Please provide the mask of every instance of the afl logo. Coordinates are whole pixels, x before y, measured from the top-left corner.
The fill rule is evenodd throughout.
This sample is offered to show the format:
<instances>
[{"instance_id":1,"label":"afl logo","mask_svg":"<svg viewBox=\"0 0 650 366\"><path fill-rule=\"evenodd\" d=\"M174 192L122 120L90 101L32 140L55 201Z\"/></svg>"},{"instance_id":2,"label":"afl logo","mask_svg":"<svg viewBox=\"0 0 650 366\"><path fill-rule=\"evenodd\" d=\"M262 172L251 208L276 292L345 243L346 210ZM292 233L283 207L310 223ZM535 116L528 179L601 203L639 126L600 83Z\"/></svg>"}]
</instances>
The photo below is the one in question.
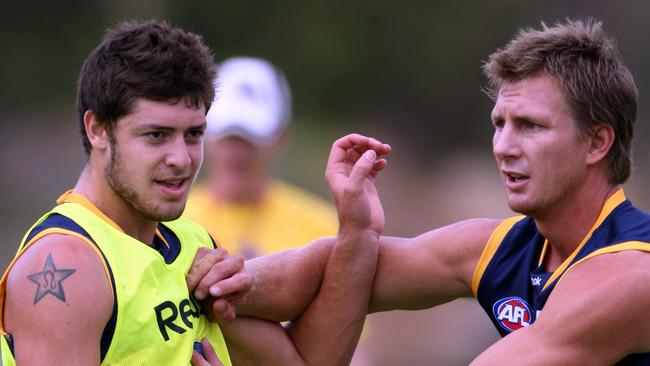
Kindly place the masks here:
<instances>
[{"instance_id":1,"label":"afl logo","mask_svg":"<svg viewBox=\"0 0 650 366\"><path fill-rule=\"evenodd\" d=\"M497 301L493 306L493 313L496 320L505 330L511 332L529 325L532 320L530 307L525 300L519 297L511 296Z\"/></svg>"}]
</instances>

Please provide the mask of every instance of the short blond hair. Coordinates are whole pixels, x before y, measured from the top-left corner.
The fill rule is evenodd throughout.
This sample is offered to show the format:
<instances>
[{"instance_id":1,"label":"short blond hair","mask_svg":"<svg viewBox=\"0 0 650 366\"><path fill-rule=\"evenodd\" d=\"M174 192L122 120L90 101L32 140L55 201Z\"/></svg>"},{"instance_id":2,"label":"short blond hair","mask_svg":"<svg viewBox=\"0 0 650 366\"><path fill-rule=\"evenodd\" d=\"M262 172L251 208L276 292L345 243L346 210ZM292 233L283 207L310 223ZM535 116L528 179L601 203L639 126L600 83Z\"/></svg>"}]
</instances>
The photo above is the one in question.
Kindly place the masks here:
<instances>
[{"instance_id":1,"label":"short blond hair","mask_svg":"<svg viewBox=\"0 0 650 366\"><path fill-rule=\"evenodd\" d=\"M615 132L615 141L607 156L610 163L612 183L622 184L630 177L632 162L631 145L637 112L637 90L632 74L624 64L614 41L604 33L601 22L591 19L584 21L571 20L549 27L542 22L542 30L529 28L521 30L505 47L494 52L483 66L483 70L488 79L487 93L494 99L504 82L517 81L541 74L550 76L558 82L578 121L582 132L586 133L589 127L598 124L610 124Z\"/></svg>"}]
</instances>

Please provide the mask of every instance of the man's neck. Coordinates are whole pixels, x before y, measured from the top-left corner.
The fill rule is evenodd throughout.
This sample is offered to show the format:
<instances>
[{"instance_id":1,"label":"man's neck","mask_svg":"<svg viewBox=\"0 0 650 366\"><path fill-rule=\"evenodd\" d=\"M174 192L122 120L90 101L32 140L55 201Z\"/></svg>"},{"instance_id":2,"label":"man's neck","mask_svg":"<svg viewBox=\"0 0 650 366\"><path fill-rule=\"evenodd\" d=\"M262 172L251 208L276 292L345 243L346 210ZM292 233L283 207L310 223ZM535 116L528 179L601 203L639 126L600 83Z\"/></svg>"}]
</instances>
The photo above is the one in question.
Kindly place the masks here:
<instances>
[{"instance_id":1,"label":"man's neck","mask_svg":"<svg viewBox=\"0 0 650 366\"><path fill-rule=\"evenodd\" d=\"M550 212L541 217L535 217L535 223L541 235L548 240L549 246L544 261L547 270L552 271L556 268L573 253L596 223L608 198L612 196L621 186L608 184L600 187L589 187L564 200L560 207L556 207Z\"/></svg>"},{"instance_id":2,"label":"man's neck","mask_svg":"<svg viewBox=\"0 0 650 366\"><path fill-rule=\"evenodd\" d=\"M158 222L145 218L113 191L103 177L98 175L87 164L82 173L74 189L75 192L80 194L87 198L92 204L110 219L123 231L128 235L148 245L152 243L155 235Z\"/></svg>"}]
</instances>

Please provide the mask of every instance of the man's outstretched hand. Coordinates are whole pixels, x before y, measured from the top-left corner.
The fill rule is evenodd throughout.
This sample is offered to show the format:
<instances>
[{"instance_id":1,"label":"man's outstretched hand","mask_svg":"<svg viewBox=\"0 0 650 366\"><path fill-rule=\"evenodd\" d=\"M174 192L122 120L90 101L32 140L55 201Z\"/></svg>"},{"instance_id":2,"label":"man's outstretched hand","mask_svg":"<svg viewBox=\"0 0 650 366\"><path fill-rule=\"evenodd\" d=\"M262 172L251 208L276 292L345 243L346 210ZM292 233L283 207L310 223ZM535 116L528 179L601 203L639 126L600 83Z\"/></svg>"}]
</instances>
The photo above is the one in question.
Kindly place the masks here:
<instances>
[{"instance_id":1,"label":"man's outstretched hand","mask_svg":"<svg viewBox=\"0 0 650 366\"><path fill-rule=\"evenodd\" d=\"M380 171L386 167L387 161L382 157L391 151L391 147L375 139L357 134L350 134L335 141L332 146L327 165L325 176L337 207L339 217L341 233L352 231L370 234L379 236L383 230L384 224L384 214L378 194L374 184L374 179Z\"/></svg>"}]
</instances>

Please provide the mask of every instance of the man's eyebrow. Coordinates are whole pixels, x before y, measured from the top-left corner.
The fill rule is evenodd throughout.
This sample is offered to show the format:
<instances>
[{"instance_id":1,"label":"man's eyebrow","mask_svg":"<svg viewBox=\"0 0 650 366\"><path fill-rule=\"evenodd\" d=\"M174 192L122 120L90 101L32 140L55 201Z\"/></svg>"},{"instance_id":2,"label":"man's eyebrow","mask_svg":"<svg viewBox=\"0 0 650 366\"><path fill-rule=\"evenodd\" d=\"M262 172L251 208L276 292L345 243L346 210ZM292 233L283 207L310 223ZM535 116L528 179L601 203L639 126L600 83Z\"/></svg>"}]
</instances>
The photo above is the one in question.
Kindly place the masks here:
<instances>
[{"instance_id":1,"label":"man's eyebrow","mask_svg":"<svg viewBox=\"0 0 650 366\"><path fill-rule=\"evenodd\" d=\"M525 113L517 114L513 115L513 120L517 122L534 121L542 121L548 118L543 114L545 113L525 112Z\"/></svg>"},{"instance_id":2,"label":"man's eyebrow","mask_svg":"<svg viewBox=\"0 0 650 366\"><path fill-rule=\"evenodd\" d=\"M153 130L174 130L174 128L169 126L157 123L144 123L134 127L138 130L152 129Z\"/></svg>"},{"instance_id":3,"label":"man's eyebrow","mask_svg":"<svg viewBox=\"0 0 650 366\"><path fill-rule=\"evenodd\" d=\"M153 130L169 132L182 129L177 126L171 126L167 124L163 124L155 122L151 122L149 123L145 122L134 127L135 131ZM203 122L183 128L182 130L198 130L196 129L205 130L207 127L207 122L203 121Z\"/></svg>"},{"instance_id":4,"label":"man's eyebrow","mask_svg":"<svg viewBox=\"0 0 650 366\"><path fill-rule=\"evenodd\" d=\"M515 111L509 113L509 119L510 119L516 122L527 121L538 121L546 119L544 113L535 112L531 111ZM506 119L501 111L494 111L490 114L490 118L493 120L497 119L502 120Z\"/></svg>"}]
</instances>

